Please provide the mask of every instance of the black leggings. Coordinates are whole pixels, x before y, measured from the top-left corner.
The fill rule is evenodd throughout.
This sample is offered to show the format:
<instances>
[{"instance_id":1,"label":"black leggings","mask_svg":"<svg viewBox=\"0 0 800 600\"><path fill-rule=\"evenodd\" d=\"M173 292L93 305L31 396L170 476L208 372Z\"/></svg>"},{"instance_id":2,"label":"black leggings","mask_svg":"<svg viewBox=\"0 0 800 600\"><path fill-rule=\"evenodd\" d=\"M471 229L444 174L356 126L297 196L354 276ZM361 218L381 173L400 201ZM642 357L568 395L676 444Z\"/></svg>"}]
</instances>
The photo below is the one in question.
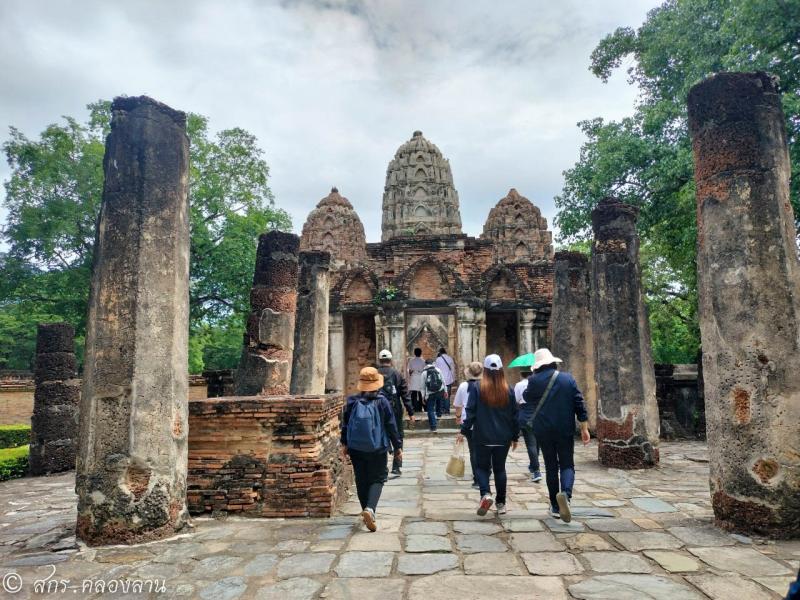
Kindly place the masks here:
<instances>
[{"instance_id":1,"label":"black leggings","mask_svg":"<svg viewBox=\"0 0 800 600\"><path fill-rule=\"evenodd\" d=\"M383 451L377 452L365 452L354 450L348 450L353 467L355 478L358 498L362 509L370 508L375 512L384 484L388 479L387 458L387 452Z\"/></svg>"},{"instance_id":2,"label":"black leggings","mask_svg":"<svg viewBox=\"0 0 800 600\"><path fill-rule=\"evenodd\" d=\"M510 443L503 446L487 446L476 443L475 448L477 472L477 479L479 484L481 496L490 493L490 485L489 483L490 473L493 472L496 486L496 502L499 504L505 504L506 500L507 478L506 469L506 460L510 447Z\"/></svg>"}]
</instances>

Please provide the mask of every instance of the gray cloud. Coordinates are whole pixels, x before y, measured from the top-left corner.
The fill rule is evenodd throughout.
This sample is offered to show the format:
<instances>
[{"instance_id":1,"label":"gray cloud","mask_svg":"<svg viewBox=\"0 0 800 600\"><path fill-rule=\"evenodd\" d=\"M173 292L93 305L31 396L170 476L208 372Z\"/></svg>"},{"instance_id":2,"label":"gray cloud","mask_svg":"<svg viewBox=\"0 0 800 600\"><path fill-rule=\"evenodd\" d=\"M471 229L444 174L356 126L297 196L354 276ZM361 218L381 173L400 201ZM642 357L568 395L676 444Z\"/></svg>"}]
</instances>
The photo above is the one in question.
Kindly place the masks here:
<instances>
[{"instance_id":1,"label":"gray cloud","mask_svg":"<svg viewBox=\"0 0 800 600\"><path fill-rule=\"evenodd\" d=\"M628 86L621 74L605 85L588 73L588 55L603 35L622 25L638 25L656 0L608 0L603 3L522 1L491 2L343 0L266 2L242 0L230 1L46 2L42 0L7 0L0 4L0 71L4 76L0 101L0 136L5 140L8 125L16 125L32 136L65 113L82 119L85 104L99 98L146 93L177 108L207 114L215 130L239 125L257 134L272 170L271 184L279 205L290 211L298 232L307 214L334 184L352 201L361 216L370 242L380 239L380 207L386 167L398 146L419 128L450 158L466 233L478 234L491 206L513 186L536 203L551 222L555 212L552 197L560 191L563 171L575 162L582 139L575 122L594 116L618 118L631 112L636 90ZM9 175L4 164L0 176Z\"/></svg>"}]
</instances>

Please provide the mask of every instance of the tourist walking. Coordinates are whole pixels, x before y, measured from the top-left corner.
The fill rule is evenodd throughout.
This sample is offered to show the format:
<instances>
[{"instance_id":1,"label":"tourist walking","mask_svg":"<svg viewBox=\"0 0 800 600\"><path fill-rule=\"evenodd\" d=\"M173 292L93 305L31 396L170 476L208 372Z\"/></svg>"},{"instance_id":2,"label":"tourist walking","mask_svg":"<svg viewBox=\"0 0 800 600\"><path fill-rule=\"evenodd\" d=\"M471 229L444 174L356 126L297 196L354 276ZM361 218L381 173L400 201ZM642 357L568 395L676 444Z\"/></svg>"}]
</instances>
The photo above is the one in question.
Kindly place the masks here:
<instances>
[{"instance_id":1,"label":"tourist walking","mask_svg":"<svg viewBox=\"0 0 800 600\"><path fill-rule=\"evenodd\" d=\"M437 412L439 416L450 413L450 400L453 386L455 382L455 363L452 357L448 355L446 349L442 347L439 349L435 365L443 375L446 391L441 404Z\"/></svg>"},{"instance_id":2,"label":"tourist walking","mask_svg":"<svg viewBox=\"0 0 800 600\"><path fill-rule=\"evenodd\" d=\"M418 347L413 350L414 356L408 359L406 367L412 404L414 411L418 412L422 412L423 408L423 371L426 365L425 361L422 357L422 350Z\"/></svg>"},{"instance_id":3,"label":"tourist walking","mask_svg":"<svg viewBox=\"0 0 800 600\"><path fill-rule=\"evenodd\" d=\"M394 456L402 461L402 441L399 437L393 412L388 400L381 392L384 383L382 375L374 367L366 367L360 371L358 386L359 393L348 397L342 417L340 442L344 459L349 455L354 471L357 493L362 510L361 516L367 528L373 532L377 529L376 515L377 505L385 482L388 476L387 455L390 445L394 448Z\"/></svg>"},{"instance_id":4,"label":"tourist walking","mask_svg":"<svg viewBox=\"0 0 800 600\"><path fill-rule=\"evenodd\" d=\"M437 407L439 407L446 390L443 375L430 359L423 370L423 390L425 403L429 421L430 431L437 432Z\"/></svg>"},{"instance_id":5,"label":"tourist walking","mask_svg":"<svg viewBox=\"0 0 800 600\"><path fill-rule=\"evenodd\" d=\"M541 481L542 477L540 470L539 455L539 448L533 431L525 428L521 428L521 432L524 439L529 460L529 465L528 467L531 481L537 483ZM523 395L528 386L528 379L533 373L524 367L520 372L521 379L514 387L515 398L518 405L526 404Z\"/></svg>"},{"instance_id":6,"label":"tourist walking","mask_svg":"<svg viewBox=\"0 0 800 600\"><path fill-rule=\"evenodd\" d=\"M414 422L414 410L410 401L406 381L402 374L392 366L392 354L387 348L379 352L379 365L378 370L384 380L382 391L389 401L393 411L398 432L398 436L402 443L404 439L404 408L407 413L411 422ZM391 473L397 476L401 475L402 459L394 454Z\"/></svg>"},{"instance_id":7,"label":"tourist walking","mask_svg":"<svg viewBox=\"0 0 800 600\"><path fill-rule=\"evenodd\" d=\"M477 512L479 516L485 515L494 503L490 488L490 475L493 473L496 487L496 510L499 515L506 513L507 476L505 463L510 448L516 449L519 435L519 426L517 416L517 405L512 388L508 385L503 369L501 358L495 354L485 357L483 374L479 383L469 388L465 419L461 427L461 435L465 437L471 434L474 440L478 481L481 497Z\"/></svg>"},{"instance_id":8,"label":"tourist walking","mask_svg":"<svg viewBox=\"0 0 800 600\"><path fill-rule=\"evenodd\" d=\"M461 426L466 416L466 406L469 390L471 386L477 386L483 370L481 363L477 362L472 362L465 368L464 373L467 380L461 383L456 390L453 405L456 415L457 424ZM479 487L477 476L477 471L475 457L474 442L471 430L465 434L468 444L473 482L472 487L478 489Z\"/></svg>"},{"instance_id":9,"label":"tourist walking","mask_svg":"<svg viewBox=\"0 0 800 600\"><path fill-rule=\"evenodd\" d=\"M519 421L520 427L532 429L544 458L551 515L566 522L571 520L570 502L575 479L574 458L574 445L575 417L579 421L583 445L589 444L588 417L583 397L572 374L557 371L557 363L563 362L546 348L535 351L534 373L528 379L528 385L523 395L525 403L520 406Z\"/></svg>"}]
</instances>

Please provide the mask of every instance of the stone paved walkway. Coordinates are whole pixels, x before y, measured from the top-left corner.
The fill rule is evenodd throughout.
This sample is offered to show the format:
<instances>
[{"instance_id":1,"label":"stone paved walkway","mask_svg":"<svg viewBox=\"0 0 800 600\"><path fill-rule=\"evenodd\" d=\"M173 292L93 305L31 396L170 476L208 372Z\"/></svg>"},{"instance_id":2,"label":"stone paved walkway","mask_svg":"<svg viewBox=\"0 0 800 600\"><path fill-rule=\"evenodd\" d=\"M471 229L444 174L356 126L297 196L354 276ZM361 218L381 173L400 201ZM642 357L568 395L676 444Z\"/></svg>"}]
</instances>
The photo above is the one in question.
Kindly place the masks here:
<instances>
[{"instance_id":1,"label":"stone paved walkway","mask_svg":"<svg viewBox=\"0 0 800 600\"><path fill-rule=\"evenodd\" d=\"M450 481L443 475L453 438L445 436L408 439L403 477L387 484L379 509L379 532L369 533L354 519L359 507L351 502L344 506L341 516L328 520L229 520L195 519L195 532L142 546L91 549L74 545L75 500L72 474L0 483L0 576L12 589L21 579L22 589L13 596L0 588L0 597L38 597L33 588L36 579L64 580L67 592L44 597L72 597L244 599L414 599L435 600L563 598L637 600L652 598L676 600L704 598L745 600L782 597L799 566L800 542L768 542L729 535L712 528L708 493L706 451L702 443L664 443L660 469L630 472L601 468L596 461L596 445L577 450L576 519L569 525L547 518L546 486L527 482L524 447L511 455L509 513L499 520L493 513L482 519L474 515L478 497L468 481ZM121 593L122 582L165 580L165 593ZM103 580L115 594L85 593L82 580Z\"/></svg>"}]
</instances>

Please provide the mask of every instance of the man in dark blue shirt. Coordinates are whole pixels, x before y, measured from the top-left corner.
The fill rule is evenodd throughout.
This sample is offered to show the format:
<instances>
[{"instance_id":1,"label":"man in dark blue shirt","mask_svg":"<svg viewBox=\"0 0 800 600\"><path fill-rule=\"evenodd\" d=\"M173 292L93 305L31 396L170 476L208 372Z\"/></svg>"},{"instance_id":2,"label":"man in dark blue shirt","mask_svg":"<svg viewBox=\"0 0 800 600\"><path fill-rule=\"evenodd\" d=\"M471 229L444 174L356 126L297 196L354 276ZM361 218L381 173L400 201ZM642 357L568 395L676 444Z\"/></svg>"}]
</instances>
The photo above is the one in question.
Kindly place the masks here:
<instances>
[{"instance_id":1,"label":"man in dark blue shirt","mask_svg":"<svg viewBox=\"0 0 800 600\"><path fill-rule=\"evenodd\" d=\"M534 373L528 378L528 386L523 395L524 402L519 407L519 421L521 429L527 427L539 404L543 402L531 424L533 432L543 455L552 516L567 522L571 521L570 502L575 478L574 461L574 445L575 417L579 420L583 445L589 444L588 417L583 397L572 374L556 371L561 359L554 357L548 349L542 348L535 352Z\"/></svg>"}]
</instances>

